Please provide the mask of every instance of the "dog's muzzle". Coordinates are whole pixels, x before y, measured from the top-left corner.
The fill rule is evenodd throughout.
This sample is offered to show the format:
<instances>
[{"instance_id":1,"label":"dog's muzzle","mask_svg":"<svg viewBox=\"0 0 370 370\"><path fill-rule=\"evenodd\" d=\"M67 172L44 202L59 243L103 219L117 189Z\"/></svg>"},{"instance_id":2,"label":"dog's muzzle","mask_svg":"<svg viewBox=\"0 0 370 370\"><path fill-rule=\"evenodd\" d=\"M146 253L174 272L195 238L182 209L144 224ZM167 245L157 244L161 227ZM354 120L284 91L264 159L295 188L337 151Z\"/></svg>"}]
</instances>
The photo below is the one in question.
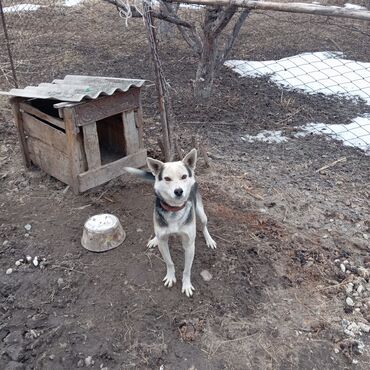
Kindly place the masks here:
<instances>
[{"instance_id":1,"label":"dog's muzzle","mask_svg":"<svg viewBox=\"0 0 370 370\"><path fill-rule=\"evenodd\" d=\"M183 194L183 189L179 188L178 188L174 190L174 195L175 193L176 197L180 198Z\"/></svg>"}]
</instances>

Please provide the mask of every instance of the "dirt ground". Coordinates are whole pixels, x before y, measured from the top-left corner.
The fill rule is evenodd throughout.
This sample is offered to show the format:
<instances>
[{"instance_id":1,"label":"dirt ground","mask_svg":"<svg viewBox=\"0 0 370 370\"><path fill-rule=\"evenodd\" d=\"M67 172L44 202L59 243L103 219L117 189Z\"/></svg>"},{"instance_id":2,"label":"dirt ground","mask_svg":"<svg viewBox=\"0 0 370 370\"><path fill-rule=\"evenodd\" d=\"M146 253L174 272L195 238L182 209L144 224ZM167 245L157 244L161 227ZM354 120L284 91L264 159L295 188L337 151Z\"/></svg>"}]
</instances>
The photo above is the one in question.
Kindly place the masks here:
<instances>
[{"instance_id":1,"label":"dirt ground","mask_svg":"<svg viewBox=\"0 0 370 370\"><path fill-rule=\"evenodd\" d=\"M148 250L145 245L152 235L153 191L150 186L124 176L76 197L63 184L37 169L28 172L23 168L16 134L5 98L1 100L0 131L0 369L149 369L198 369L368 369L370 365L370 291L370 219L369 158L360 151L318 136L293 137L294 127L310 122L347 123L353 118L370 110L364 103L279 90L266 79L241 79L225 68L220 71L211 102L203 107L192 100L191 90L196 60L181 41L175 39L159 45L166 75L172 87L173 107L180 146L184 152L190 149L192 135L205 147L211 160L211 169L199 158L197 175L209 220L209 230L219 245L215 251L209 250L199 232L192 276L195 294L190 300L181 293L181 283L168 290L161 284L166 270L158 250ZM75 8L67 10L68 27L53 28L51 20L24 58L31 62L20 76L26 84L48 81L71 73L153 79L141 20L131 20L127 30L113 8L95 4L95 18L92 10ZM349 57L370 62L368 26L347 21L336 22L314 17L255 13L247 21L231 58L274 59L306 51L341 49ZM128 236L123 245L106 253L96 254L84 250L80 244L83 223L89 216L105 212L117 214ZM159 117L156 108L154 87L149 83L143 91L146 145L151 156L158 156ZM244 134L255 134L262 130L278 128L291 138L288 142L278 144L246 143L239 138ZM179 278L183 262L181 247L175 238L172 251ZM27 262L16 267L15 262L27 255L46 259L41 269ZM324 171L318 169L343 157L347 159ZM208 270L213 278L207 283L200 275L201 270ZM353 307L345 302L349 296L355 302ZM3 78L1 88L9 88Z\"/></svg>"}]
</instances>

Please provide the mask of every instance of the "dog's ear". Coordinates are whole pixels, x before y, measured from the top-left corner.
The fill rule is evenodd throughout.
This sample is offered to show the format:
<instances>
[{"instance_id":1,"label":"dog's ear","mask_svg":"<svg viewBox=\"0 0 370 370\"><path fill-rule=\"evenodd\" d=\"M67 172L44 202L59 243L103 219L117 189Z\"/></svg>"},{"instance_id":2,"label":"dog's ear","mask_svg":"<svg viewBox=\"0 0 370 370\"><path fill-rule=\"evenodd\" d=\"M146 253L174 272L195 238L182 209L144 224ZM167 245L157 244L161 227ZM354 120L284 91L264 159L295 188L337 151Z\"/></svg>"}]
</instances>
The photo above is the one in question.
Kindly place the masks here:
<instances>
[{"instance_id":1,"label":"dog's ear","mask_svg":"<svg viewBox=\"0 0 370 370\"><path fill-rule=\"evenodd\" d=\"M148 157L147 158L147 164L150 170L154 176L157 176L160 172L164 164L164 163L158 160Z\"/></svg>"},{"instance_id":2,"label":"dog's ear","mask_svg":"<svg viewBox=\"0 0 370 370\"><path fill-rule=\"evenodd\" d=\"M194 147L183 159L183 163L187 166L193 171L194 171L196 167L197 155L197 151Z\"/></svg>"}]
</instances>

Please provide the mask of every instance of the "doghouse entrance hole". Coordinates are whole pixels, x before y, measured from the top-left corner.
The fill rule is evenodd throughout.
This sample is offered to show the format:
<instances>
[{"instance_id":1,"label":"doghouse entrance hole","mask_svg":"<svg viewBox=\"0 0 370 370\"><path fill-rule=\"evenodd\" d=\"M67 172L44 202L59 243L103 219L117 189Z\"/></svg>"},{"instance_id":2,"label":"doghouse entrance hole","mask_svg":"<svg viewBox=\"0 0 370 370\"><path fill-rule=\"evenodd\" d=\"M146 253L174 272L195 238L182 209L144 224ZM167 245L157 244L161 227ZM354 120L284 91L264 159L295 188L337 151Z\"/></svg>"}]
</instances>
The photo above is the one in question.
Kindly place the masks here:
<instances>
[{"instance_id":1,"label":"doghouse entrance hole","mask_svg":"<svg viewBox=\"0 0 370 370\"><path fill-rule=\"evenodd\" d=\"M102 164L106 164L117 160L126 156L125 140L124 135L122 118L122 114L118 114L97 121L97 130L99 142L99 146L101 155L101 160Z\"/></svg>"}]
</instances>

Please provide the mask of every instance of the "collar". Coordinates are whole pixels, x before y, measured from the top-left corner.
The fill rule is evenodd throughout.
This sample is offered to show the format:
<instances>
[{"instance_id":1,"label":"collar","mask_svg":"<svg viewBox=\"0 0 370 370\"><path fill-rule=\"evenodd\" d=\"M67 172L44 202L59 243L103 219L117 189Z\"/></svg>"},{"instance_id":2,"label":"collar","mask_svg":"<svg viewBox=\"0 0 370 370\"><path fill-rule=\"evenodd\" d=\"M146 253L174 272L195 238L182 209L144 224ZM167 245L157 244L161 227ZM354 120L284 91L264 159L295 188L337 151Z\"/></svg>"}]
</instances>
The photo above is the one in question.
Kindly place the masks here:
<instances>
[{"instance_id":1,"label":"collar","mask_svg":"<svg viewBox=\"0 0 370 370\"><path fill-rule=\"evenodd\" d=\"M185 208L187 202L186 202L182 205L177 207L171 206L161 200L160 203L160 205L165 211L170 212L177 212Z\"/></svg>"}]
</instances>

